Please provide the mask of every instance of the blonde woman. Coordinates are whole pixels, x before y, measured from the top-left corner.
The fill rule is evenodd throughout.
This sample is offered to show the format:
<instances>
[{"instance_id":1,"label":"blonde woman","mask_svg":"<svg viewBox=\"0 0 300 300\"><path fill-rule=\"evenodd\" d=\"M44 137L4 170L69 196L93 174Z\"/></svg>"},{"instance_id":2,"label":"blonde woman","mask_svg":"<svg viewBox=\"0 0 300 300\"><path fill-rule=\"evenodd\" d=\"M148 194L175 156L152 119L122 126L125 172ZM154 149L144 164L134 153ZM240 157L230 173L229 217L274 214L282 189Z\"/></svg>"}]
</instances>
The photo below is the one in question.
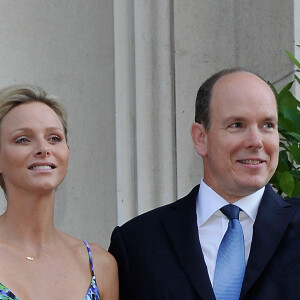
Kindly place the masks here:
<instances>
[{"instance_id":1,"label":"blonde woman","mask_svg":"<svg viewBox=\"0 0 300 300\"><path fill-rule=\"evenodd\" d=\"M98 245L79 240L56 229L53 220L56 189L64 179L67 171L69 156L69 149L67 143L67 128L65 115L60 103L54 98L38 87L32 86L13 86L0 90L0 184L6 196L7 202L7 209L0 219L0 299L39 300L59 299L86 300L92 299L113 300L118 300L118 281L117 266L113 257Z\"/></svg>"}]
</instances>

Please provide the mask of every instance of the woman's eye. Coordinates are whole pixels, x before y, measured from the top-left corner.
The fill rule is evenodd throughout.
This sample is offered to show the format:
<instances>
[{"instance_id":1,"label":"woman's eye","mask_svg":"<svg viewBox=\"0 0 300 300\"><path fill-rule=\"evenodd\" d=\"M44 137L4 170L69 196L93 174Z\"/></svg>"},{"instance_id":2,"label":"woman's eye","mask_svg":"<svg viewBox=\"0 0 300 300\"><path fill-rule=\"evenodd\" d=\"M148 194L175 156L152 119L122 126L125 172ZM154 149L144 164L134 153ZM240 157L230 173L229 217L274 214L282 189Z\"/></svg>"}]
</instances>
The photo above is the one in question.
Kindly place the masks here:
<instances>
[{"instance_id":1,"label":"woman's eye","mask_svg":"<svg viewBox=\"0 0 300 300\"><path fill-rule=\"evenodd\" d=\"M50 141L53 142L60 142L62 140L59 136L55 135L54 135L50 137Z\"/></svg>"},{"instance_id":2,"label":"woman's eye","mask_svg":"<svg viewBox=\"0 0 300 300\"><path fill-rule=\"evenodd\" d=\"M18 140L17 138L15 142L18 144L19 143L24 143L29 142L29 139L27 137L21 136L23 137L19 137Z\"/></svg>"}]
</instances>

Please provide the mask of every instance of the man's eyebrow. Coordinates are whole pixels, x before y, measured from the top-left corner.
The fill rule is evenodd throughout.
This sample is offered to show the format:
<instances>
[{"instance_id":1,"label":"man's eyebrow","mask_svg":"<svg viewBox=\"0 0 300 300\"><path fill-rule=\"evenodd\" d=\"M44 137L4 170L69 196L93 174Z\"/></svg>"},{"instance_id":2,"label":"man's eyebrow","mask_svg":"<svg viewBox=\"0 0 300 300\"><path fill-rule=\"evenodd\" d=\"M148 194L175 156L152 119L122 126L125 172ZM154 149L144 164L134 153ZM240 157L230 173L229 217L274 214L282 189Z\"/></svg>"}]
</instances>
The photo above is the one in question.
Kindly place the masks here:
<instances>
[{"instance_id":1,"label":"man's eyebrow","mask_svg":"<svg viewBox=\"0 0 300 300\"><path fill-rule=\"evenodd\" d=\"M247 121L247 118L239 116L230 116L226 118L225 118L222 123L225 124L233 122L240 122ZM275 116L268 116L264 118L261 119L260 122L267 122L265 121L274 122L278 122L278 116L276 115L277 116L273 115Z\"/></svg>"},{"instance_id":2,"label":"man's eyebrow","mask_svg":"<svg viewBox=\"0 0 300 300\"><path fill-rule=\"evenodd\" d=\"M278 117L276 116L271 116L264 119L267 121L277 121L278 119Z\"/></svg>"},{"instance_id":3,"label":"man's eyebrow","mask_svg":"<svg viewBox=\"0 0 300 300\"><path fill-rule=\"evenodd\" d=\"M224 123L232 122L235 121L233 122L240 121L244 121L246 118L238 116L230 116L224 119Z\"/></svg>"}]
</instances>

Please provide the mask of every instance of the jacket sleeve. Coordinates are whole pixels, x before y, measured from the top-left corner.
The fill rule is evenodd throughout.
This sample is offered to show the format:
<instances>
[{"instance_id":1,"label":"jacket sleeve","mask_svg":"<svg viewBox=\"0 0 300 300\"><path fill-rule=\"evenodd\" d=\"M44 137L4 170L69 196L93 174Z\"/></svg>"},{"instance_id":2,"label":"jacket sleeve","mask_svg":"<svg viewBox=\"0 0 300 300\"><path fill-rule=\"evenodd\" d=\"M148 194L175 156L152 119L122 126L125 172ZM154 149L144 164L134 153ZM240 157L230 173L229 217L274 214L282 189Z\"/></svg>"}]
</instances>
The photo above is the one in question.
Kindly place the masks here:
<instances>
[{"instance_id":1,"label":"jacket sleeve","mask_svg":"<svg viewBox=\"0 0 300 300\"><path fill-rule=\"evenodd\" d=\"M119 286L120 300L132 300L131 289L132 283L133 285L133 280L132 275L130 271L130 267L127 254L125 243L121 231L121 227L117 226L112 233L110 245L108 251L114 256L116 260L118 265L119 281Z\"/></svg>"}]
</instances>

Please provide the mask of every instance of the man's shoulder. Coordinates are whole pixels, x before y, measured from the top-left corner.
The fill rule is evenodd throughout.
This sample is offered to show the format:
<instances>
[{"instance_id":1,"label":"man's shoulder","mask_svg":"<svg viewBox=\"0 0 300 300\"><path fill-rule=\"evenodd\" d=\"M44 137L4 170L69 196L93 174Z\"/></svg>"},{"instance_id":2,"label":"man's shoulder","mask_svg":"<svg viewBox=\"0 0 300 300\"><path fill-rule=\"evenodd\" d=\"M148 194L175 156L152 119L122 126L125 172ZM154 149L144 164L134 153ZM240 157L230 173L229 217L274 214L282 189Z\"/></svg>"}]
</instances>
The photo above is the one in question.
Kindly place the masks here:
<instances>
[{"instance_id":1,"label":"man's shoulder","mask_svg":"<svg viewBox=\"0 0 300 300\"><path fill-rule=\"evenodd\" d=\"M286 201L290 204L297 207L300 207L300 197L296 197L294 198L287 198Z\"/></svg>"},{"instance_id":2,"label":"man's shoulder","mask_svg":"<svg viewBox=\"0 0 300 300\"><path fill-rule=\"evenodd\" d=\"M274 190L270 184L267 184L266 187L266 192L265 192L267 196L275 197L275 198L279 199L285 203L287 203L287 204L295 207L296 208L300 208L300 197L290 197L292 198L286 197L286 198L281 195L280 195Z\"/></svg>"},{"instance_id":3,"label":"man's shoulder","mask_svg":"<svg viewBox=\"0 0 300 300\"><path fill-rule=\"evenodd\" d=\"M300 197L296 197L298 198L289 198L285 199L286 202L291 206L292 206L295 212L294 216L294 220L296 218L300 224Z\"/></svg>"},{"instance_id":4,"label":"man's shoulder","mask_svg":"<svg viewBox=\"0 0 300 300\"><path fill-rule=\"evenodd\" d=\"M197 194L199 189L199 185L195 186L189 194L179 199L174 202L158 207L151 210L133 218L121 226L122 229L126 229L131 227L142 226L147 226L149 223L153 226L155 222L158 222L165 219L175 211L182 211L183 213L187 210L193 209L195 206Z\"/></svg>"}]
</instances>

